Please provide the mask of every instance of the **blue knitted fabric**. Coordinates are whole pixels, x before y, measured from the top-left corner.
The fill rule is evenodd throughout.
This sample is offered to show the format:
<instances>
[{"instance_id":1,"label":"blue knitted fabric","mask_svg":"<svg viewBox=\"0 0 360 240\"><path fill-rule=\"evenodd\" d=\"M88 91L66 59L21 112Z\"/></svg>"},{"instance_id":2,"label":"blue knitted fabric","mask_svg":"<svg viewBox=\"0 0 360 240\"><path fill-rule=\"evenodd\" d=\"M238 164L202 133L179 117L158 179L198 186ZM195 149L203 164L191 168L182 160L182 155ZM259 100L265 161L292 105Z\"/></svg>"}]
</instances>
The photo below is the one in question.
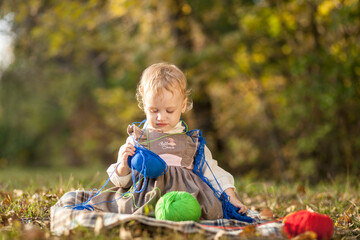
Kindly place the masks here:
<instances>
[{"instance_id":1,"label":"blue knitted fabric","mask_svg":"<svg viewBox=\"0 0 360 240\"><path fill-rule=\"evenodd\" d=\"M139 144L135 145L136 150L134 155L128 157L128 164L132 171L132 178L135 191L139 193L144 191L144 190L147 185L147 178L156 178L166 173L168 169L166 162L159 156L153 152L147 149ZM139 190L137 189L140 181L136 185L135 173L135 169L139 174L138 179L139 181L143 176L144 180L143 187Z\"/></svg>"}]
</instances>

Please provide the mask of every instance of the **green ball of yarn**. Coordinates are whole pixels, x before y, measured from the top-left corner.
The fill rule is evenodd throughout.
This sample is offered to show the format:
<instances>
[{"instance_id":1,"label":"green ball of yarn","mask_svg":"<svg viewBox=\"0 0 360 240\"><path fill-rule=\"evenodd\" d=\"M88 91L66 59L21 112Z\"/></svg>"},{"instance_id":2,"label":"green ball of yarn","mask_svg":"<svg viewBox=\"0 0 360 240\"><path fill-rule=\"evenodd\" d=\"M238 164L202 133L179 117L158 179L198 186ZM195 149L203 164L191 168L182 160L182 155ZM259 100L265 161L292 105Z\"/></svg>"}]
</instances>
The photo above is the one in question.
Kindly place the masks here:
<instances>
[{"instance_id":1,"label":"green ball of yarn","mask_svg":"<svg viewBox=\"0 0 360 240\"><path fill-rule=\"evenodd\" d=\"M186 221L190 220L194 221L198 221L201 215L201 207L196 198L191 195L191 194L187 192L177 191L173 191L167 193L160 198L157 203L155 209L155 215L156 219L162 220L181 221Z\"/></svg>"}]
</instances>

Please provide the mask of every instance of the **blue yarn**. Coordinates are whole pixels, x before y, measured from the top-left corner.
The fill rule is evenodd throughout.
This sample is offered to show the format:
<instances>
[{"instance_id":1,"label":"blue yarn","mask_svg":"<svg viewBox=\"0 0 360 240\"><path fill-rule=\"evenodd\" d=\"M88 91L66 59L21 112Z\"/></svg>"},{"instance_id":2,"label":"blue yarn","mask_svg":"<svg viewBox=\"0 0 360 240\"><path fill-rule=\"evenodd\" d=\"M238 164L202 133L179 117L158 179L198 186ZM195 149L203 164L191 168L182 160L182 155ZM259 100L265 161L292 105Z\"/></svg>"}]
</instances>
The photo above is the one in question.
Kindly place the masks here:
<instances>
[{"instance_id":1,"label":"blue yarn","mask_svg":"<svg viewBox=\"0 0 360 240\"><path fill-rule=\"evenodd\" d=\"M128 164L130 168L135 170L147 177L151 178L155 178L162 175L167 171L168 167L166 163L163 159L153 152L139 145L140 146L135 146L136 152L133 156L129 156L128 160Z\"/></svg>"},{"instance_id":2,"label":"blue yarn","mask_svg":"<svg viewBox=\"0 0 360 240\"><path fill-rule=\"evenodd\" d=\"M110 181L111 177L114 173L115 172L118 165L117 165L114 170L111 174L107 180L101 188L100 190L99 190L95 188L91 191L90 196L87 201L83 202L83 203L71 205L65 206L66 207L72 207L72 209L77 210L83 210L85 209L89 211L94 211L94 209L93 205L89 204L88 203L95 197L99 194L108 183ZM92 195L94 191L98 191L93 196ZM98 204L93 204L96 205ZM111 202L110 200L109 202Z\"/></svg>"},{"instance_id":3,"label":"blue yarn","mask_svg":"<svg viewBox=\"0 0 360 240\"><path fill-rule=\"evenodd\" d=\"M168 167L166 163L163 159L153 152L138 144L135 148L136 148L136 153L132 156L128 156L128 164L132 171L132 178L136 194L143 192L146 187L147 183L147 178L156 178L166 173L168 169ZM140 185L140 181L136 185L135 177L135 173L135 169L139 174L138 179L139 181L143 175L144 180L143 187L139 190L137 190L139 185Z\"/></svg>"},{"instance_id":4,"label":"blue yarn","mask_svg":"<svg viewBox=\"0 0 360 240\"><path fill-rule=\"evenodd\" d=\"M236 207L230 202L230 198L222 189L220 185L212 171L205 158L205 146L206 142L202 135L201 130L194 129L185 133L194 140L192 136L194 132L197 132L198 142L199 140L199 145L195 156L193 172L203 180L212 190L215 196L221 201L223 209L223 217L226 219L235 219L251 223L255 221L255 220L249 217L244 214L239 213L240 208ZM205 165L209 168L220 190L216 190L207 177L204 176L203 173Z\"/></svg>"},{"instance_id":5,"label":"blue yarn","mask_svg":"<svg viewBox=\"0 0 360 240\"><path fill-rule=\"evenodd\" d=\"M88 200L82 203L68 206L65 207L71 207L75 210L83 210L94 211L94 205L106 202L112 202L122 198L125 194L130 193L140 193L144 191L147 185L147 178L156 178L166 173L168 169L166 162L160 157L156 154L140 145L137 145L135 154L131 157L129 156L128 160L128 164L132 170L132 176L134 191L124 193L117 199L110 201L106 201L100 202L92 205L88 203L103 190L102 189L106 186L117 167L115 169L108 179L105 183L100 190L94 189L93 189ZM138 188L141 184L140 180L144 178L143 187L139 191ZM135 174L135 170L139 172L138 181L136 181ZM92 192L96 191L97 190L96 195L92 196Z\"/></svg>"},{"instance_id":6,"label":"blue yarn","mask_svg":"<svg viewBox=\"0 0 360 240\"><path fill-rule=\"evenodd\" d=\"M81 203L80 205L77 205L72 208L75 210L83 210L85 209L89 211L94 211L94 207L92 205L88 204Z\"/></svg>"},{"instance_id":7,"label":"blue yarn","mask_svg":"<svg viewBox=\"0 0 360 240\"><path fill-rule=\"evenodd\" d=\"M166 162L160 157L158 155L142 146L139 142L134 139L136 143L135 146L136 151L134 155L128 157L128 165L132 171L132 177L134 188L134 192L139 193L143 192L147 185L147 178L156 178L166 173L168 169ZM134 169L139 173L138 180L136 185L135 174ZM139 191L138 188L141 183L140 181L143 176L144 182L142 187ZM138 140L140 140L145 131L147 125L145 125L143 130ZM138 128L146 121L146 119L139 123Z\"/></svg>"},{"instance_id":8,"label":"blue yarn","mask_svg":"<svg viewBox=\"0 0 360 240\"><path fill-rule=\"evenodd\" d=\"M107 184L116 170L118 165L116 167L100 190L93 189L88 200L82 203L73 205L65 206L70 207L75 210L83 210L94 211L93 205L95 205L106 202L112 202L122 198L125 194L130 193L140 193L144 191L147 185L147 178L156 178L166 173L168 169L168 167L166 163L163 159L153 152L147 149L141 145L136 141L135 148L136 150L134 155L128 157L128 164L132 171L132 178L133 182L134 190L133 192L127 192L122 194L120 198L109 201L105 201L91 205L92 204L88 204L92 199L98 195ZM144 179L143 186L139 191L138 188L140 186L142 177ZM139 172L138 181L136 181L135 174L135 170ZM135 123L139 123L139 126L147 120L143 120L145 121ZM95 195L91 196L94 191L97 191ZM139 139L140 139L145 131L143 131Z\"/></svg>"}]
</instances>

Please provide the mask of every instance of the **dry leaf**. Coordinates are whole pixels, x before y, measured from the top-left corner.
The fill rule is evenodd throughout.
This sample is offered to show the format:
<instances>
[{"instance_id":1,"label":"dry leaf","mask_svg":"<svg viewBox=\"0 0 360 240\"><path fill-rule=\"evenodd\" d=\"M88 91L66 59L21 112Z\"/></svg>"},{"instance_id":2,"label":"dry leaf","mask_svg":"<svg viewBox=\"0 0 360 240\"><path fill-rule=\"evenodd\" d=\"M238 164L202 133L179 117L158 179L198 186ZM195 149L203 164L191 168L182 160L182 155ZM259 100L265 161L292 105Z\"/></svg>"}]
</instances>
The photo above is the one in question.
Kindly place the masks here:
<instances>
[{"instance_id":1,"label":"dry leaf","mask_svg":"<svg viewBox=\"0 0 360 240\"><path fill-rule=\"evenodd\" d=\"M281 236L285 239L289 238L288 237L288 234L285 229L284 226L280 229Z\"/></svg>"},{"instance_id":2,"label":"dry leaf","mask_svg":"<svg viewBox=\"0 0 360 240\"><path fill-rule=\"evenodd\" d=\"M310 206L306 205L306 210L310 212L315 212Z\"/></svg>"},{"instance_id":3,"label":"dry leaf","mask_svg":"<svg viewBox=\"0 0 360 240\"><path fill-rule=\"evenodd\" d=\"M54 194L47 194L45 195L47 199L58 199L58 196Z\"/></svg>"},{"instance_id":4,"label":"dry leaf","mask_svg":"<svg viewBox=\"0 0 360 240\"><path fill-rule=\"evenodd\" d=\"M6 207L10 206L12 202L12 199L10 195L8 194L7 194L5 199L1 202L2 205Z\"/></svg>"},{"instance_id":5,"label":"dry leaf","mask_svg":"<svg viewBox=\"0 0 360 240\"><path fill-rule=\"evenodd\" d=\"M13 192L16 197L21 197L23 194L23 190L15 189L14 188Z\"/></svg>"},{"instance_id":6,"label":"dry leaf","mask_svg":"<svg viewBox=\"0 0 360 240\"><path fill-rule=\"evenodd\" d=\"M101 233L102 228L103 230L104 224L103 217L100 215L99 215L96 220L94 227L94 231L96 237L97 236Z\"/></svg>"},{"instance_id":7,"label":"dry leaf","mask_svg":"<svg viewBox=\"0 0 360 240\"><path fill-rule=\"evenodd\" d=\"M343 215L337 219L336 224L336 225L340 224L341 225L347 225L352 223L352 219L346 214Z\"/></svg>"},{"instance_id":8,"label":"dry leaf","mask_svg":"<svg viewBox=\"0 0 360 240\"><path fill-rule=\"evenodd\" d=\"M296 207L295 205L293 205L289 206L286 210L286 212L290 213L295 211Z\"/></svg>"},{"instance_id":9,"label":"dry leaf","mask_svg":"<svg viewBox=\"0 0 360 240\"><path fill-rule=\"evenodd\" d=\"M247 225L239 235L241 237L254 237L256 232L256 229L254 225L248 225L248 227Z\"/></svg>"},{"instance_id":10,"label":"dry leaf","mask_svg":"<svg viewBox=\"0 0 360 240\"><path fill-rule=\"evenodd\" d=\"M311 231L306 231L308 232L305 232L291 239L294 240L316 240L317 238L317 234L315 232Z\"/></svg>"},{"instance_id":11,"label":"dry leaf","mask_svg":"<svg viewBox=\"0 0 360 240\"><path fill-rule=\"evenodd\" d=\"M306 191L304 186L302 185L298 185L297 189L297 193L301 195L306 194Z\"/></svg>"},{"instance_id":12,"label":"dry leaf","mask_svg":"<svg viewBox=\"0 0 360 240\"><path fill-rule=\"evenodd\" d=\"M121 225L120 228L119 233L119 237L120 239L129 240L133 239L131 232L127 230L124 226L125 225Z\"/></svg>"},{"instance_id":13,"label":"dry leaf","mask_svg":"<svg viewBox=\"0 0 360 240\"><path fill-rule=\"evenodd\" d=\"M273 213L270 209L266 208L264 209L260 212L260 217L261 219L270 220L274 219L274 217Z\"/></svg>"},{"instance_id":14,"label":"dry leaf","mask_svg":"<svg viewBox=\"0 0 360 240\"><path fill-rule=\"evenodd\" d=\"M220 232L217 232L214 238L214 240L219 240L223 237L226 236L226 231L222 230L218 231Z\"/></svg>"},{"instance_id":15,"label":"dry leaf","mask_svg":"<svg viewBox=\"0 0 360 240\"><path fill-rule=\"evenodd\" d=\"M3 226L8 226L8 225L12 226L16 224L20 224L21 226L21 220L15 212L15 211L12 210L10 211L5 215L1 215L1 224L5 225Z\"/></svg>"},{"instance_id":16,"label":"dry leaf","mask_svg":"<svg viewBox=\"0 0 360 240\"><path fill-rule=\"evenodd\" d=\"M45 239L45 235L43 231L41 231L41 229L32 224L25 224L24 227L24 231L22 233L23 239L34 240L38 240Z\"/></svg>"},{"instance_id":17,"label":"dry leaf","mask_svg":"<svg viewBox=\"0 0 360 240\"><path fill-rule=\"evenodd\" d=\"M344 215L345 223L350 223L348 224L352 223L352 220L348 214L346 214Z\"/></svg>"}]
</instances>

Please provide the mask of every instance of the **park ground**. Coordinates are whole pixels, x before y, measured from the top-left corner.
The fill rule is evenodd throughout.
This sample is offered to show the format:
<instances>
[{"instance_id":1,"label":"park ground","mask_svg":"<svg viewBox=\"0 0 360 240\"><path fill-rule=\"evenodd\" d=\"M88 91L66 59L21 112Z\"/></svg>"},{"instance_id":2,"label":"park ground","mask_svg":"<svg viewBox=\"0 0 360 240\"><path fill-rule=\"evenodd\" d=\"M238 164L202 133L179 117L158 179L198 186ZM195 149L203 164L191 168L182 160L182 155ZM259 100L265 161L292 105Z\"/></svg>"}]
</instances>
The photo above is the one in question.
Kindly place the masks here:
<instances>
[{"instance_id":1,"label":"park ground","mask_svg":"<svg viewBox=\"0 0 360 240\"><path fill-rule=\"evenodd\" d=\"M0 240L7 239L107 239L111 238L146 239L201 239L206 237L199 235L186 235L162 229L155 229L135 223L131 223L112 230L94 232L93 230L80 228L70 232L68 236L57 237L52 235L49 228L50 224L50 209L65 192L80 189L90 190L94 188L100 188L107 178L104 167L99 166L87 169L83 168L79 169L51 169L31 168L25 169L13 168L0 170ZM360 239L360 184L354 176L339 177L314 184L304 182L278 183L270 181L241 178L236 179L237 190L244 203L251 208L261 212L264 217L271 219L281 218L294 211L306 209L329 215L335 225L334 239ZM247 239L258 238L249 232Z\"/></svg>"}]
</instances>

